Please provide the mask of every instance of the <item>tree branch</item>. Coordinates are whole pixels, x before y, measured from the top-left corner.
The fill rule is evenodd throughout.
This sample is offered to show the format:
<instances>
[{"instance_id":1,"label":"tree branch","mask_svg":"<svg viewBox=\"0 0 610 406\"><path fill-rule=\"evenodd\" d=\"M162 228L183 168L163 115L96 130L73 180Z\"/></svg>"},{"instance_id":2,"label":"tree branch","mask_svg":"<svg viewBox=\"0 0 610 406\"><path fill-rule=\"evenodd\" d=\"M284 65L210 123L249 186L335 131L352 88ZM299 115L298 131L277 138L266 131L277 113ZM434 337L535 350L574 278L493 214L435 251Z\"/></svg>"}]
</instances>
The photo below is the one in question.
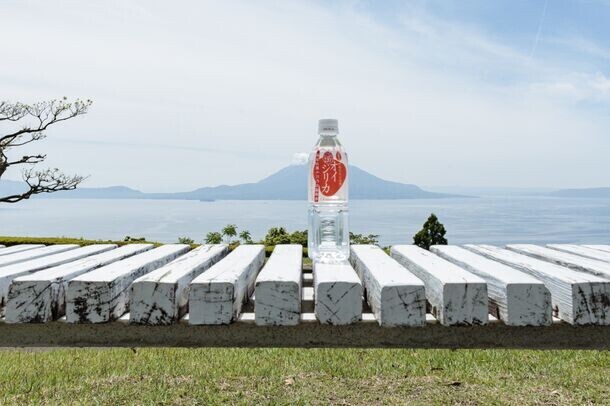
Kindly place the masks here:
<instances>
[{"instance_id":1,"label":"tree branch","mask_svg":"<svg viewBox=\"0 0 610 406\"><path fill-rule=\"evenodd\" d=\"M24 192L0 198L0 202L9 203L14 203L28 199L34 195L45 193L51 193L61 191L73 190L87 178L77 175L69 176L64 174L56 168L35 172L31 169L23 172L23 179L29 188Z\"/></svg>"},{"instance_id":2,"label":"tree branch","mask_svg":"<svg viewBox=\"0 0 610 406\"><path fill-rule=\"evenodd\" d=\"M11 121L15 122L23 118L28 113L23 107L22 103L11 104L5 101L0 101L0 121Z\"/></svg>"},{"instance_id":3,"label":"tree branch","mask_svg":"<svg viewBox=\"0 0 610 406\"><path fill-rule=\"evenodd\" d=\"M11 105L7 102L2 102L2 106L0 109L0 120L4 120L17 121L28 116L34 118L37 122L35 125L25 126L20 129L6 135L0 137L0 147L10 147L12 143L16 141L18 137L28 134L40 134L50 126L86 113L93 102L90 100L83 101L79 99L71 103L65 98L59 100L52 100L48 102L42 102L31 105L16 103ZM21 144L14 144L17 146Z\"/></svg>"},{"instance_id":4,"label":"tree branch","mask_svg":"<svg viewBox=\"0 0 610 406\"><path fill-rule=\"evenodd\" d=\"M40 163L46 159L46 155L42 154L32 155L24 155L19 159L9 160L6 153L9 149L22 146L42 139L46 137L43 132L52 125L62 122L86 113L93 102L89 100L84 101L79 99L69 103L65 97L61 99L37 103L30 105L19 103L12 103L5 101L0 101L0 122L17 122L23 119L30 119L30 122L19 129L5 135L0 135L0 178L11 166L20 165L32 165ZM27 186L27 191L0 198L0 203L15 203L29 198L34 195L75 189L86 178L78 175L69 176L64 174L57 169L50 169L39 171L28 169L23 172L23 179Z\"/></svg>"},{"instance_id":5,"label":"tree branch","mask_svg":"<svg viewBox=\"0 0 610 406\"><path fill-rule=\"evenodd\" d=\"M39 163L45 160L46 159L46 155L35 155L31 156L24 156L20 159L15 161L8 162L4 165L10 166L12 165L27 164L34 164Z\"/></svg>"}]
</instances>

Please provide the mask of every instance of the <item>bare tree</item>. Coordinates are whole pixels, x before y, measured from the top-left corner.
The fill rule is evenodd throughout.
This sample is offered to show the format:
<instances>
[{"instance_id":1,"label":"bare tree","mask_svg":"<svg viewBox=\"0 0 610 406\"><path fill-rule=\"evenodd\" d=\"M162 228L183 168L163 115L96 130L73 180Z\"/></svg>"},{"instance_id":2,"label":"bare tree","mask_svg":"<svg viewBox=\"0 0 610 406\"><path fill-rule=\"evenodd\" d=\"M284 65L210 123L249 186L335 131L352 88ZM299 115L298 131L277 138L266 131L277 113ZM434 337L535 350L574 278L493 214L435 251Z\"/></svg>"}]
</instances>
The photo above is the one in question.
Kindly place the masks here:
<instances>
[{"instance_id":1,"label":"bare tree","mask_svg":"<svg viewBox=\"0 0 610 406\"><path fill-rule=\"evenodd\" d=\"M44 131L54 124L85 114L92 103L90 100L83 101L78 99L69 103L65 97L59 100L46 101L33 104L13 103L5 101L0 101L0 124L11 124L24 123L22 126L5 135L0 135L0 179L11 166L25 165L30 166L23 170L22 175L28 189L24 192L4 197L0 196L0 202L13 203L28 199L33 195L74 189L86 178L79 175L66 175L56 168L40 170L35 170L34 165L43 162L46 158L46 154L26 155L10 161L7 154L9 150L46 138Z\"/></svg>"}]
</instances>

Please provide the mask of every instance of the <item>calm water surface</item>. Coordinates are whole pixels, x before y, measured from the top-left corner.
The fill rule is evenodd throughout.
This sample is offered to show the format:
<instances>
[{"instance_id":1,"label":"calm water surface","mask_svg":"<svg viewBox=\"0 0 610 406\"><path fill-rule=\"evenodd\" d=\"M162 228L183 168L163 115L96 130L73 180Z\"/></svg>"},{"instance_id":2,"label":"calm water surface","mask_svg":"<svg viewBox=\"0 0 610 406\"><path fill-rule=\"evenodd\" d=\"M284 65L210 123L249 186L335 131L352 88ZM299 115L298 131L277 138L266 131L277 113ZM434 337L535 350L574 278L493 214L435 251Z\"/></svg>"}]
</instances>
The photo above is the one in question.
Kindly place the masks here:
<instances>
[{"instance_id":1,"label":"calm water surface","mask_svg":"<svg viewBox=\"0 0 610 406\"><path fill-rule=\"evenodd\" d=\"M228 223L236 223L240 230L248 229L255 238L261 238L271 226L284 226L291 230L306 229L306 201L222 201L212 202L148 200L84 200L36 199L13 205L0 205L0 235L27 236L64 236L97 239L122 239L126 236L145 237L150 241L176 242L179 236L189 236L200 243L207 232L216 231ZM556 242L599 243L610 244L610 199L573 199L542 197L483 197L471 199L394 200L371 201L359 200L350 202L351 230L358 233L380 234L380 242L384 245L412 242L412 237L432 211L436 213L447 228L449 243L474 243L504 244L515 242L548 243Z\"/></svg>"}]
</instances>

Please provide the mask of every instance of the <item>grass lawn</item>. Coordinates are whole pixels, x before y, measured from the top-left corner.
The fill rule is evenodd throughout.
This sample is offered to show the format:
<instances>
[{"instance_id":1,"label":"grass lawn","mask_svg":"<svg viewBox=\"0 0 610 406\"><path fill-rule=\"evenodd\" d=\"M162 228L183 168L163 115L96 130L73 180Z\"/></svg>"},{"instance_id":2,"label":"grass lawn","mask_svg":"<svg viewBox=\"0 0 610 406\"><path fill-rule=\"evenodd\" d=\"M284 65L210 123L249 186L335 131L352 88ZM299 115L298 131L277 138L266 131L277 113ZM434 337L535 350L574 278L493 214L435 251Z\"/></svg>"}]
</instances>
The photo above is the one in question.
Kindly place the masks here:
<instances>
[{"instance_id":1,"label":"grass lawn","mask_svg":"<svg viewBox=\"0 0 610 406\"><path fill-rule=\"evenodd\" d=\"M584 351L452 350L270 349L60 349L56 350L0 350L0 403L102 404L137 403L155 404L288 403L390 404L403 403L428 404L607 404L610 400L610 352Z\"/></svg>"}]
</instances>

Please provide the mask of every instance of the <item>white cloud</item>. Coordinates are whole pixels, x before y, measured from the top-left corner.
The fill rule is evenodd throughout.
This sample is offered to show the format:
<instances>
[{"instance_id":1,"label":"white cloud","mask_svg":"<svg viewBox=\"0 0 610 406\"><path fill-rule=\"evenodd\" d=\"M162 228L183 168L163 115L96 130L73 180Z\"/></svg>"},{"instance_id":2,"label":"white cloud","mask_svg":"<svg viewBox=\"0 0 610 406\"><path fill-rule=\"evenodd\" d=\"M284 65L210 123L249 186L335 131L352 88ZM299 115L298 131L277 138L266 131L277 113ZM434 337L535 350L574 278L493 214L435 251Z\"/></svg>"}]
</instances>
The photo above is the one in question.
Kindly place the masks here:
<instances>
[{"instance_id":1,"label":"white cloud","mask_svg":"<svg viewBox=\"0 0 610 406\"><path fill-rule=\"evenodd\" d=\"M563 98L568 101L574 103L590 102L605 103L610 103L610 80L603 74L599 72L593 74L585 74L581 73L573 74L569 74L554 81L550 81L532 84L532 90L543 94L545 93L553 97Z\"/></svg>"},{"instance_id":2,"label":"white cloud","mask_svg":"<svg viewBox=\"0 0 610 406\"><path fill-rule=\"evenodd\" d=\"M537 186L593 185L607 182L608 122L596 112L577 107L572 101L607 101L607 77L594 71L573 72L555 61L535 60L471 27L405 9L398 27L385 24L345 4L331 7L301 2L160 2L142 1L105 3L64 0L58 2L24 1L4 4L0 19L0 36L20 39L6 42L0 66L1 97L29 101L65 95L95 99L90 114L50 132L44 146L52 165L92 175L89 184L125 184L146 190L184 190L206 185L255 181L283 166L292 151L306 151L317 141L316 120L327 115L341 120L341 138L355 164L389 179L422 184Z\"/></svg>"},{"instance_id":3,"label":"white cloud","mask_svg":"<svg viewBox=\"0 0 610 406\"><path fill-rule=\"evenodd\" d=\"M300 152L298 153L294 153L293 156L291 163L293 165L303 165L307 163L308 162L309 154L304 152Z\"/></svg>"}]
</instances>

